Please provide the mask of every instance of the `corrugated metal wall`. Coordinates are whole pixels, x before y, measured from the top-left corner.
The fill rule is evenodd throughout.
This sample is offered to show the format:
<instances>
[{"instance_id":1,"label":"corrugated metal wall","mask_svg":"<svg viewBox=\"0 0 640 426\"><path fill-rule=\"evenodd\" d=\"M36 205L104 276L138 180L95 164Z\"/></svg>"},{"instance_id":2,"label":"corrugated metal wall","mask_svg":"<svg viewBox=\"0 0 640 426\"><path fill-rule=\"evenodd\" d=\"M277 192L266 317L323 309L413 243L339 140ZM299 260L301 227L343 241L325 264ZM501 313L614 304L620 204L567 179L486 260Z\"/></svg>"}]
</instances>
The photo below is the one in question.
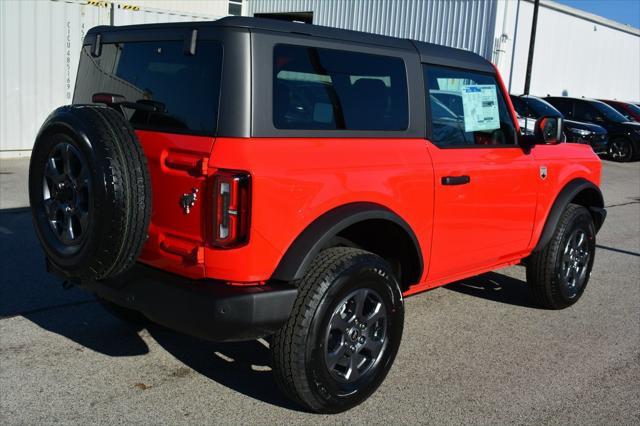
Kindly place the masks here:
<instances>
[{"instance_id":1,"label":"corrugated metal wall","mask_svg":"<svg viewBox=\"0 0 640 426\"><path fill-rule=\"evenodd\" d=\"M491 60L493 47L497 5L495 1L476 0L330 0L249 0L246 4L247 14L251 16L256 13L301 12L313 11L313 24L349 29L424 41L471 50Z\"/></svg>"},{"instance_id":2,"label":"corrugated metal wall","mask_svg":"<svg viewBox=\"0 0 640 426\"><path fill-rule=\"evenodd\" d=\"M7 151L30 150L37 131L46 116L56 106L70 102L77 69L78 54L84 33L93 26L109 23L108 9L61 2L39 1L0 1L0 155Z\"/></svg>"},{"instance_id":3,"label":"corrugated metal wall","mask_svg":"<svg viewBox=\"0 0 640 426\"><path fill-rule=\"evenodd\" d=\"M183 14L188 15L194 13L198 15L226 16L228 9L228 0L121 0L124 3L142 6L146 9L153 8L171 11L177 14Z\"/></svg>"},{"instance_id":4,"label":"corrugated metal wall","mask_svg":"<svg viewBox=\"0 0 640 426\"><path fill-rule=\"evenodd\" d=\"M127 10L116 6L114 9L114 25L132 25L154 23L181 22L218 19L226 15L206 15L167 10L146 8L138 11Z\"/></svg>"},{"instance_id":5,"label":"corrugated metal wall","mask_svg":"<svg viewBox=\"0 0 640 426\"><path fill-rule=\"evenodd\" d=\"M48 114L57 107L71 102L75 82L82 39L91 26L110 24L110 6L105 2L106 7L89 6L86 1L16 0L0 0L0 157L28 156L39 128ZM196 12L186 13L140 7L138 11L119 8L114 6L114 24L119 25L162 22L217 19L222 16L203 15Z\"/></svg>"}]
</instances>

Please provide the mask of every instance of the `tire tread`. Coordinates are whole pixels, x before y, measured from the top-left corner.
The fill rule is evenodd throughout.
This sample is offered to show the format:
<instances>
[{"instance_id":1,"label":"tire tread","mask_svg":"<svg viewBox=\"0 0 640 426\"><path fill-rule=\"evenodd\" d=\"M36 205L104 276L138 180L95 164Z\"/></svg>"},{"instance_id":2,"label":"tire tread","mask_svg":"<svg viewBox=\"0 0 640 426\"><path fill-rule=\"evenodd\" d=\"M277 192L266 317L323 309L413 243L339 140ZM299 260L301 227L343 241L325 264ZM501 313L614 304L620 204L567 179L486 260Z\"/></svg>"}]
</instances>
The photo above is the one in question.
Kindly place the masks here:
<instances>
[{"instance_id":1,"label":"tire tread","mask_svg":"<svg viewBox=\"0 0 640 426\"><path fill-rule=\"evenodd\" d=\"M299 292L288 321L275 335L272 341L272 358L275 381L281 390L295 402L312 410L319 411L323 408L322 401L318 400L306 379L305 353L307 333L316 310L323 295L331 284L322 278L340 270L353 259L360 256L370 256L378 259L378 257L364 250L347 247L334 247L320 252L302 279L294 283Z\"/></svg>"},{"instance_id":2,"label":"tire tread","mask_svg":"<svg viewBox=\"0 0 640 426\"><path fill-rule=\"evenodd\" d=\"M530 293L534 302L540 306L550 309L562 309L572 304L563 300L558 286L555 282L556 268L556 261L558 254L562 249L562 244L563 238L569 228L578 216L585 213L590 216L590 213L583 206L575 204L569 204L561 216L551 240L541 251L533 253L527 260L527 264L526 275Z\"/></svg>"}]
</instances>

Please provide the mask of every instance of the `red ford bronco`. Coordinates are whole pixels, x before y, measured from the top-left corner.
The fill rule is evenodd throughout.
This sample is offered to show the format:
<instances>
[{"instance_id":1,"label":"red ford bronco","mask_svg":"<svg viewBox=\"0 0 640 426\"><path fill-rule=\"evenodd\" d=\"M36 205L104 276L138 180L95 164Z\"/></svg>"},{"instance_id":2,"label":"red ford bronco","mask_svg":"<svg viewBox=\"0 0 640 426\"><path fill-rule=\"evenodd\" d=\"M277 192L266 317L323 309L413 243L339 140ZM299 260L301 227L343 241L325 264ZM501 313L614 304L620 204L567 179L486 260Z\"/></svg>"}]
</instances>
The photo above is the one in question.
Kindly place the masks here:
<instances>
[{"instance_id":1,"label":"red ford bronco","mask_svg":"<svg viewBox=\"0 0 640 426\"><path fill-rule=\"evenodd\" d=\"M269 336L276 382L290 398L313 412L340 412L359 404L379 387L395 359L403 329L403 297L508 265L524 263L533 299L541 306L557 310L575 303L585 290L594 260L596 234L606 217L600 188L601 162L588 145L562 143L562 119L544 116L537 121L535 135L522 136L507 92L495 67L477 54L426 43L303 24L236 17L209 22L92 28L84 40L72 105L55 109L42 126L31 157L29 187L35 229L46 255L49 270L90 291L121 318L145 318L181 332L216 341L246 340ZM448 93L446 106L435 94Z\"/></svg>"}]
</instances>

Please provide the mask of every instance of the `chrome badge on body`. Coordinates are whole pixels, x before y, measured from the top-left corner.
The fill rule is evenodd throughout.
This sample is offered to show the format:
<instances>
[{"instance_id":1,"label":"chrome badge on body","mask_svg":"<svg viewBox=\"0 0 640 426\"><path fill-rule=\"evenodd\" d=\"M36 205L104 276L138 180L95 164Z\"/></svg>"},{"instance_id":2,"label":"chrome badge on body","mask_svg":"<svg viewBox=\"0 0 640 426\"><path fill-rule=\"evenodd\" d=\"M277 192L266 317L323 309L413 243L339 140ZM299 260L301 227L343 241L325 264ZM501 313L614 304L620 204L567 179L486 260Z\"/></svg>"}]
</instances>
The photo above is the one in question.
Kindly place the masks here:
<instances>
[{"instance_id":1,"label":"chrome badge on body","mask_svg":"<svg viewBox=\"0 0 640 426\"><path fill-rule=\"evenodd\" d=\"M547 167L545 166L540 166L540 178L544 180L545 179L547 178L548 174Z\"/></svg>"},{"instance_id":2,"label":"chrome badge on body","mask_svg":"<svg viewBox=\"0 0 640 426\"><path fill-rule=\"evenodd\" d=\"M197 194L199 190L196 188L192 188L192 192L188 193L184 193L181 197L180 202L182 209L183 207L184 214L189 214L194 206L198 198Z\"/></svg>"}]
</instances>

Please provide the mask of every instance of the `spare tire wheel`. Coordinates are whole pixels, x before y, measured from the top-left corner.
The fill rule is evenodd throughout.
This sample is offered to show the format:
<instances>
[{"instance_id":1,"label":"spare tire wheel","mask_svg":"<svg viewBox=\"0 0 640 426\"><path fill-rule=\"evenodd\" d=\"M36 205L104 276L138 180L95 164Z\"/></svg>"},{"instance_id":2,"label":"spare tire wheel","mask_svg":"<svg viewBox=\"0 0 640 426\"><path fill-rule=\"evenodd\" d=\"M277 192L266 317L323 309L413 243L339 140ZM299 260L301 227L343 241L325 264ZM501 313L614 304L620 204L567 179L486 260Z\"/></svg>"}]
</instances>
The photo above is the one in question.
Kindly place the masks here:
<instances>
[{"instance_id":1,"label":"spare tire wheel","mask_svg":"<svg viewBox=\"0 0 640 426\"><path fill-rule=\"evenodd\" d=\"M135 263L145 241L150 220L151 204L150 181L146 158L133 129L124 116L112 108L92 105L72 105L58 108L45 120L36 139L31 158L29 173L29 195L35 230L48 260L55 270L74 281L101 280L123 273Z\"/></svg>"}]
</instances>

